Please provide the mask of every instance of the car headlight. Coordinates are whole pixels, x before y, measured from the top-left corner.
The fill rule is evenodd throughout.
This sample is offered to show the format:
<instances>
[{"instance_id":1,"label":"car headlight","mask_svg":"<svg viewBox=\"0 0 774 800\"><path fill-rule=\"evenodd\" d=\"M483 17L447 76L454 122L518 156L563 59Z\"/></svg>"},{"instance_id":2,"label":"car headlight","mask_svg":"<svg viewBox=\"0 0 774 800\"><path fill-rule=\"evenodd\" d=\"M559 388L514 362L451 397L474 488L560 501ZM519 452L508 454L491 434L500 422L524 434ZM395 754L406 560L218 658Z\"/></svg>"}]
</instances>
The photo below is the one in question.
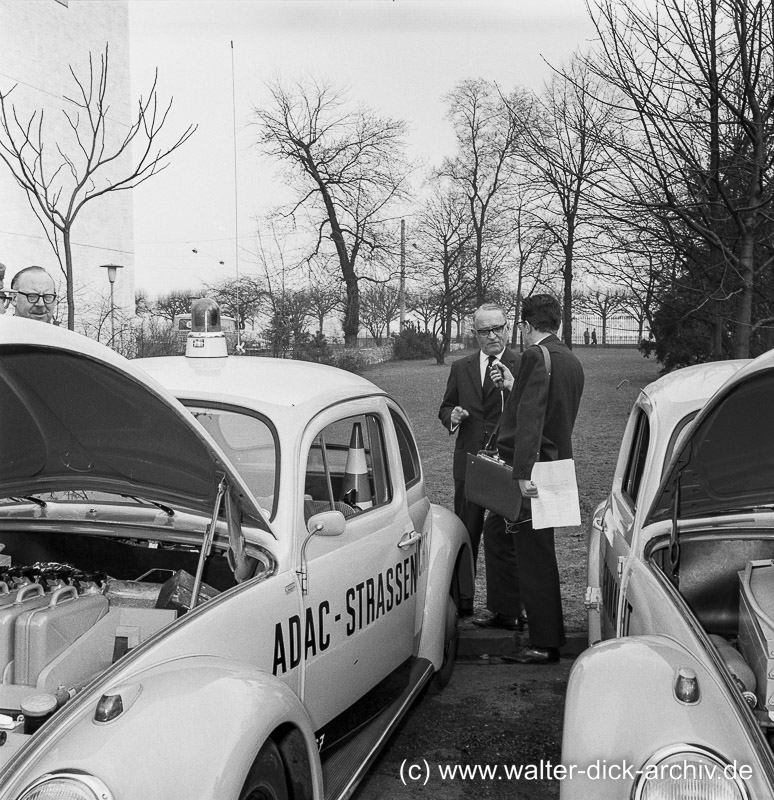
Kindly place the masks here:
<instances>
[{"instance_id":1,"label":"car headlight","mask_svg":"<svg viewBox=\"0 0 774 800\"><path fill-rule=\"evenodd\" d=\"M113 800L114 797L102 781L91 775L73 770L65 772L52 773L41 776L20 795L18 800Z\"/></svg>"},{"instance_id":2,"label":"car headlight","mask_svg":"<svg viewBox=\"0 0 774 800\"><path fill-rule=\"evenodd\" d=\"M673 747L657 752L643 765L634 783L633 800L688 800L699 797L703 800L749 800L749 795L743 780L745 772L752 772L749 765L730 764L708 750L696 746L682 745L677 749Z\"/></svg>"}]
</instances>

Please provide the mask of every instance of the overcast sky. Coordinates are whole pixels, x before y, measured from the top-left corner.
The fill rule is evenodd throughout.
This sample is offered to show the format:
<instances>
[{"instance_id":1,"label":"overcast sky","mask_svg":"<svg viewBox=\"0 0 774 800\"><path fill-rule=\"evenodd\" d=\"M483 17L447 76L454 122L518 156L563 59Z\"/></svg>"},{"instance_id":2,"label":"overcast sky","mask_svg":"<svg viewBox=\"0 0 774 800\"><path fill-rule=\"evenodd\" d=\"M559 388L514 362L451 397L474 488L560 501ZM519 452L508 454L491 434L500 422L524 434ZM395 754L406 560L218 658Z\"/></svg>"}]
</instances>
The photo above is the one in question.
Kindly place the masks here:
<instances>
[{"instance_id":1,"label":"overcast sky","mask_svg":"<svg viewBox=\"0 0 774 800\"><path fill-rule=\"evenodd\" d=\"M160 98L175 98L168 131L179 133L191 122L200 126L192 139L174 155L170 168L135 190L136 284L154 296L175 288L193 288L226 274L235 274L238 236L240 273L253 271L248 251L255 249L256 217L268 209L283 192L271 165L252 148L251 109L266 99L264 81L314 75L348 89L352 101L365 103L383 115L408 121L410 156L432 166L453 152L453 139L442 98L459 80L478 77L496 81L508 91L518 85L538 89L551 72L546 62L557 65L590 40L593 32L582 0L280 0L129 0L132 84L132 99L147 92L158 66Z\"/></svg>"}]
</instances>

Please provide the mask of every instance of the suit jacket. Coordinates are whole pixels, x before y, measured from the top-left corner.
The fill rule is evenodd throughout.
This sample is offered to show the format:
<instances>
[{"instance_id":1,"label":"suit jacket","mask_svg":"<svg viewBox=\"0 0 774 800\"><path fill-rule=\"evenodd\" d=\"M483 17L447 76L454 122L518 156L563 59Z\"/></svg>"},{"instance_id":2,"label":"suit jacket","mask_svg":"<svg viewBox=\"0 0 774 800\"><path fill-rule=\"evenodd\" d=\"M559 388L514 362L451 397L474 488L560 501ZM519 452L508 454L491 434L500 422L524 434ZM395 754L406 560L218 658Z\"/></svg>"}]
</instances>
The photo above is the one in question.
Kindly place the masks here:
<instances>
[{"instance_id":1,"label":"suit jacket","mask_svg":"<svg viewBox=\"0 0 774 800\"><path fill-rule=\"evenodd\" d=\"M549 387L542 350L537 346L528 347L523 353L517 378L504 410L497 442L501 457L513 465L513 479L529 479L536 460L555 460L573 457L571 437L584 385L583 369L577 358L556 335L551 334L540 342L550 352L552 373Z\"/></svg>"},{"instance_id":2,"label":"suit jacket","mask_svg":"<svg viewBox=\"0 0 774 800\"><path fill-rule=\"evenodd\" d=\"M484 446L499 420L501 408L499 403L485 403L480 372L480 359L478 350L475 354L458 360L452 363L446 389L438 415L445 427L451 432L451 413L454 407L458 405L467 410L470 416L463 420L456 431L457 435L453 463L453 477L455 481L464 481L466 468L466 454L478 452ZM500 360L516 376L519 370L520 356L506 347ZM499 394L500 390L496 389L491 390ZM507 401L508 391L503 397ZM489 413L484 409L489 405Z\"/></svg>"}]
</instances>

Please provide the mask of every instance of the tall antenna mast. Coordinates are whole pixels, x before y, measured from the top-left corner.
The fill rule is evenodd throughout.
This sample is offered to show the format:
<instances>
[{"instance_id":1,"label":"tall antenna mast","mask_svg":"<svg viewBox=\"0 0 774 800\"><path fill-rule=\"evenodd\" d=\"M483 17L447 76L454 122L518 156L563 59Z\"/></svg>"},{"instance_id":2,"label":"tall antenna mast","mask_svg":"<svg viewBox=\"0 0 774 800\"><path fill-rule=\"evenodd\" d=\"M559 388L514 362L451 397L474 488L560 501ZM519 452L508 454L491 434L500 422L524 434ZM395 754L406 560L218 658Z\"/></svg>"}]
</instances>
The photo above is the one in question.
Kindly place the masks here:
<instances>
[{"instance_id":1,"label":"tall antenna mast","mask_svg":"<svg viewBox=\"0 0 774 800\"><path fill-rule=\"evenodd\" d=\"M234 244L235 249L236 291L236 306L237 318L236 322L237 336L237 352L242 352L241 329L241 323L239 283L240 278L239 267L238 200L237 142L236 129L235 75L234 62L234 44L232 39L231 42L232 99L233 146L234 166L234 229L235 233Z\"/></svg>"}]
</instances>

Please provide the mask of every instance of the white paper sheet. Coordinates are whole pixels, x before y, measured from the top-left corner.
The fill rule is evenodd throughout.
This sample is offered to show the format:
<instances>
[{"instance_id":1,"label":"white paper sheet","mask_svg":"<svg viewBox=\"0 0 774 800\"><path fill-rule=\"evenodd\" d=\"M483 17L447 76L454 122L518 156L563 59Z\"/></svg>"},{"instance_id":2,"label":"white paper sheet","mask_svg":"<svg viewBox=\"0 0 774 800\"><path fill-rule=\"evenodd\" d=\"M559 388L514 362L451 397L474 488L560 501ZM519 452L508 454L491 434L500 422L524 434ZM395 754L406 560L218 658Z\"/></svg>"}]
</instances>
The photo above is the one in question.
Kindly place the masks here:
<instances>
[{"instance_id":1,"label":"white paper sheet","mask_svg":"<svg viewBox=\"0 0 774 800\"><path fill-rule=\"evenodd\" d=\"M538 496L531 499L532 519L532 527L537 530L542 528L576 526L581 524L578 492L574 461L569 459L554 461L539 461L534 464L531 477L538 490Z\"/></svg>"}]
</instances>

